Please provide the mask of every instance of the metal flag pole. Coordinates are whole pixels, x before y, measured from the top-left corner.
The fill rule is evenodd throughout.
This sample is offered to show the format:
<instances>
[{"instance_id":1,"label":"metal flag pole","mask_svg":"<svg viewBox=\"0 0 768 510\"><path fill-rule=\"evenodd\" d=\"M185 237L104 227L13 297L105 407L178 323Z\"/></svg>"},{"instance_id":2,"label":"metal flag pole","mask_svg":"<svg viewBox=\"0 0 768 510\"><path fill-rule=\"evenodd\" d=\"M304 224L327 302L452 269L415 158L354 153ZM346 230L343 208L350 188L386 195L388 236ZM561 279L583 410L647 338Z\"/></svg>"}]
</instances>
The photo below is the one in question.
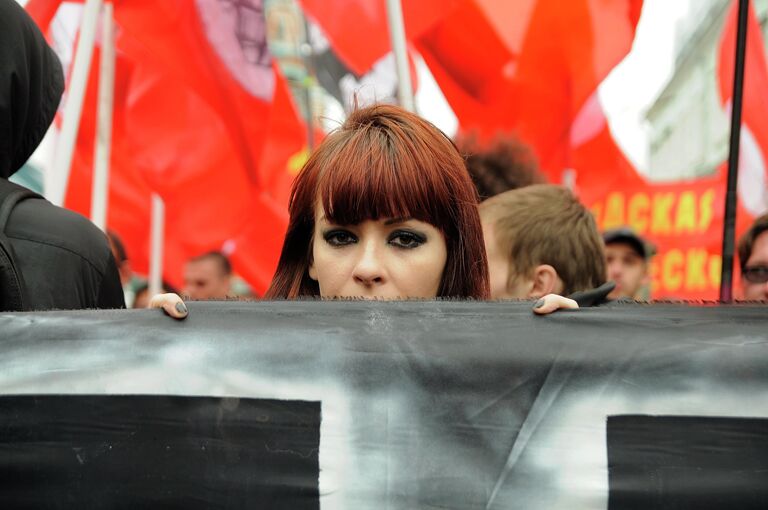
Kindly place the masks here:
<instances>
[{"instance_id":1,"label":"metal flag pole","mask_svg":"<svg viewBox=\"0 0 768 510\"><path fill-rule=\"evenodd\" d=\"M409 111L415 111L412 83L410 73L407 54L404 22L400 0L387 0L387 13L388 23L393 52L395 60L398 80L398 96L401 106Z\"/></svg>"},{"instance_id":2,"label":"metal flag pole","mask_svg":"<svg viewBox=\"0 0 768 510\"><path fill-rule=\"evenodd\" d=\"M70 84L63 113L63 121L61 133L56 148L51 181L53 185L51 190L47 194L50 201L59 206L63 205L79 126L90 67L102 0L86 0L83 12L78 43L75 55Z\"/></svg>"},{"instance_id":3,"label":"metal flag pole","mask_svg":"<svg viewBox=\"0 0 768 510\"><path fill-rule=\"evenodd\" d=\"M164 230L165 216L164 203L161 197L156 194L152 194L150 240L150 257L149 278L148 287L150 296L156 295L162 292L163 254Z\"/></svg>"},{"instance_id":4,"label":"metal flag pole","mask_svg":"<svg viewBox=\"0 0 768 510\"><path fill-rule=\"evenodd\" d=\"M106 2L103 9L102 36L98 100L98 123L97 127L94 160L93 183L91 209L91 221L105 232L108 201L109 166L111 147L113 103L114 94L115 50L113 14L113 6L110 2Z\"/></svg>"},{"instance_id":5,"label":"metal flag pole","mask_svg":"<svg viewBox=\"0 0 768 510\"><path fill-rule=\"evenodd\" d=\"M737 188L741 123L743 100L743 93L749 0L739 0L735 66L734 75L729 149L727 187L725 204L722 249L722 261L720 295L720 301L724 303L731 303L733 296L733 269L737 196Z\"/></svg>"}]
</instances>

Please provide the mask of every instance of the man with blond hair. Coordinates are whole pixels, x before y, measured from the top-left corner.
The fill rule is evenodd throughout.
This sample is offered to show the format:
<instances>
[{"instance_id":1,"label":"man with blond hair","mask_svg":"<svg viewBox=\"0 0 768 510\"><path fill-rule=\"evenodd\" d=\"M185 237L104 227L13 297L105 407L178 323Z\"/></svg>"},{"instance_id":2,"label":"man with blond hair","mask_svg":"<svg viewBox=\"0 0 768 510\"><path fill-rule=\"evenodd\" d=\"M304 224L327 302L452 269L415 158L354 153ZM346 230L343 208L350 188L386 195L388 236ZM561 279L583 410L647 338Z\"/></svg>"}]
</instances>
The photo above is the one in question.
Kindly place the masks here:
<instances>
[{"instance_id":1,"label":"man with blond hair","mask_svg":"<svg viewBox=\"0 0 768 510\"><path fill-rule=\"evenodd\" d=\"M499 194L481 203L480 212L488 258L491 283L491 297L495 299L513 298L522 299L537 299L549 294L567 295L589 291L604 284L606 274L603 244L592 215L569 190L563 187L543 184L529 186Z\"/></svg>"}]
</instances>

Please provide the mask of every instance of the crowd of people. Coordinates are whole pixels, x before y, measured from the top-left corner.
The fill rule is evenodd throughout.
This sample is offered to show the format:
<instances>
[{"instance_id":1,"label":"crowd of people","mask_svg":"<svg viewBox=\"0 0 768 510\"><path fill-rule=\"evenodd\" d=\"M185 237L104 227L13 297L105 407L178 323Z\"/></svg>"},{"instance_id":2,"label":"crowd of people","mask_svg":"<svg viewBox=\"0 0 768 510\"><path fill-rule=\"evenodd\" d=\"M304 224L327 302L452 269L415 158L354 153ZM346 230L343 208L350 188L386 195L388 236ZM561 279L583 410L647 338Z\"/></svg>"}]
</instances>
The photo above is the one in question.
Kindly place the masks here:
<instances>
[{"instance_id":1,"label":"crowd of people","mask_svg":"<svg viewBox=\"0 0 768 510\"><path fill-rule=\"evenodd\" d=\"M502 138L483 148L470 138L455 143L431 123L394 105L377 105L357 109L317 147L295 180L289 207L290 219L275 277L263 298L280 299L311 297L510 299L535 299L534 312L542 313L615 299L648 298L649 264L655 249L627 227L600 233L591 212L566 188L543 183L532 156L520 142ZM234 273L226 255L212 250L187 261L182 290L164 283L164 295L151 297L145 284L136 285L127 254L117 232L105 235L83 217L55 206L7 179L27 160L52 121L65 84L60 63L34 23L13 0L0 0L0 279L3 310L31 310L162 306L172 317L184 317L188 311L182 299L221 299L233 296ZM745 299L768 300L768 216L760 217L738 244Z\"/></svg>"}]
</instances>

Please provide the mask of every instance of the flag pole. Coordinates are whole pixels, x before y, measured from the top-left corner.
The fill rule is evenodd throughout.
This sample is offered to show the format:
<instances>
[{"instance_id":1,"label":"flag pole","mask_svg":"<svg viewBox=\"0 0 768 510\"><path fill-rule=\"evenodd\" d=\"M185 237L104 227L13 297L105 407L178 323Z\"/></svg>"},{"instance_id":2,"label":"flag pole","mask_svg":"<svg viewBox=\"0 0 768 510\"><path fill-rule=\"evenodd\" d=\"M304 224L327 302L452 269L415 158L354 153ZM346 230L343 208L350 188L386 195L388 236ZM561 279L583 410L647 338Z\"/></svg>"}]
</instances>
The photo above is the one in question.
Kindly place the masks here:
<instances>
[{"instance_id":1,"label":"flag pole","mask_svg":"<svg viewBox=\"0 0 768 510\"><path fill-rule=\"evenodd\" d=\"M401 106L409 111L415 111L412 84L407 54L405 31L401 0L387 0L387 14L390 37L397 70L398 86L398 97Z\"/></svg>"},{"instance_id":2,"label":"flag pole","mask_svg":"<svg viewBox=\"0 0 768 510\"><path fill-rule=\"evenodd\" d=\"M98 24L102 0L86 0L80 28L79 40L75 54L72 73L63 113L63 121L61 133L57 143L53 165L52 188L47 194L50 201L59 206L63 205L77 136L92 57L96 31Z\"/></svg>"},{"instance_id":3,"label":"flag pole","mask_svg":"<svg viewBox=\"0 0 768 510\"><path fill-rule=\"evenodd\" d=\"M165 218L164 203L161 197L156 194L152 194L151 216L150 237L150 263L148 285L149 295L153 296L162 292L163 254L164 228Z\"/></svg>"},{"instance_id":4,"label":"flag pole","mask_svg":"<svg viewBox=\"0 0 768 510\"><path fill-rule=\"evenodd\" d=\"M111 2L106 2L103 7L102 26L102 37L98 99L98 120L94 158L93 184L91 208L91 219L96 226L106 232L106 222L108 202L108 195L109 169L111 146L115 59L115 49L113 15L113 6Z\"/></svg>"},{"instance_id":5,"label":"flag pole","mask_svg":"<svg viewBox=\"0 0 768 510\"><path fill-rule=\"evenodd\" d=\"M736 38L736 49L730 131L727 185L724 215L724 221L722 245L722 259L720 297L720 302L729 303L733 300L733 271L737 193L741 120L742 114L745 62L749 0L739 0L737 33Z\"/></svg>"},{"instance_id":6,"label":"flag pole","mask_svg":"<svg viewBox=\"0 0 768 510\"><path fill-rule=\"evenodd\" d=\"M299 49L307 74L304 78L302 85L304 92L307 111L306 121L307 123L307 135L308 149L310 153L314 151L315 146L314 131L313 106L311 86L314 80L313 50L310 41L309 28L309 24L303 10L299 6L299 11L304 31L304 40Z\"/></svg>"}]
</instances>

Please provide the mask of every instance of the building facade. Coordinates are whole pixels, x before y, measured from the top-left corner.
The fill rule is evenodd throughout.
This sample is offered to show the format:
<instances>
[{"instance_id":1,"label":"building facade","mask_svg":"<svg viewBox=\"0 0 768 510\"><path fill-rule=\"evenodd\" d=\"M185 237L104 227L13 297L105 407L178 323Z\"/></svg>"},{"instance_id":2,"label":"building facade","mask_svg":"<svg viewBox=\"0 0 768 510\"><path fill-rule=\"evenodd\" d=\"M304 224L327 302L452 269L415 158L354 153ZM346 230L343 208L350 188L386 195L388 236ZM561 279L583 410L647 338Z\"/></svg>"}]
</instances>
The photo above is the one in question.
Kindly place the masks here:
<instances>
[{"instance_id":1,"label":"building facade","mask_svg":"<svg viewBox=\"0 0 768 510\"><path fill-rule=\"evenodd\" d=\"M726 15L732 0L692 0L689 14L677 25L675 62L673 72L668 82L646 113L646 119L650 127L649 176L653 181L661 181L693 178L713 173L720 164L727 159L730 124L730 115L722 106L719 98L717 68L720 37ZM768 0L753 0L765 41L768 12Z\"/></svg>"}]
</instances>

